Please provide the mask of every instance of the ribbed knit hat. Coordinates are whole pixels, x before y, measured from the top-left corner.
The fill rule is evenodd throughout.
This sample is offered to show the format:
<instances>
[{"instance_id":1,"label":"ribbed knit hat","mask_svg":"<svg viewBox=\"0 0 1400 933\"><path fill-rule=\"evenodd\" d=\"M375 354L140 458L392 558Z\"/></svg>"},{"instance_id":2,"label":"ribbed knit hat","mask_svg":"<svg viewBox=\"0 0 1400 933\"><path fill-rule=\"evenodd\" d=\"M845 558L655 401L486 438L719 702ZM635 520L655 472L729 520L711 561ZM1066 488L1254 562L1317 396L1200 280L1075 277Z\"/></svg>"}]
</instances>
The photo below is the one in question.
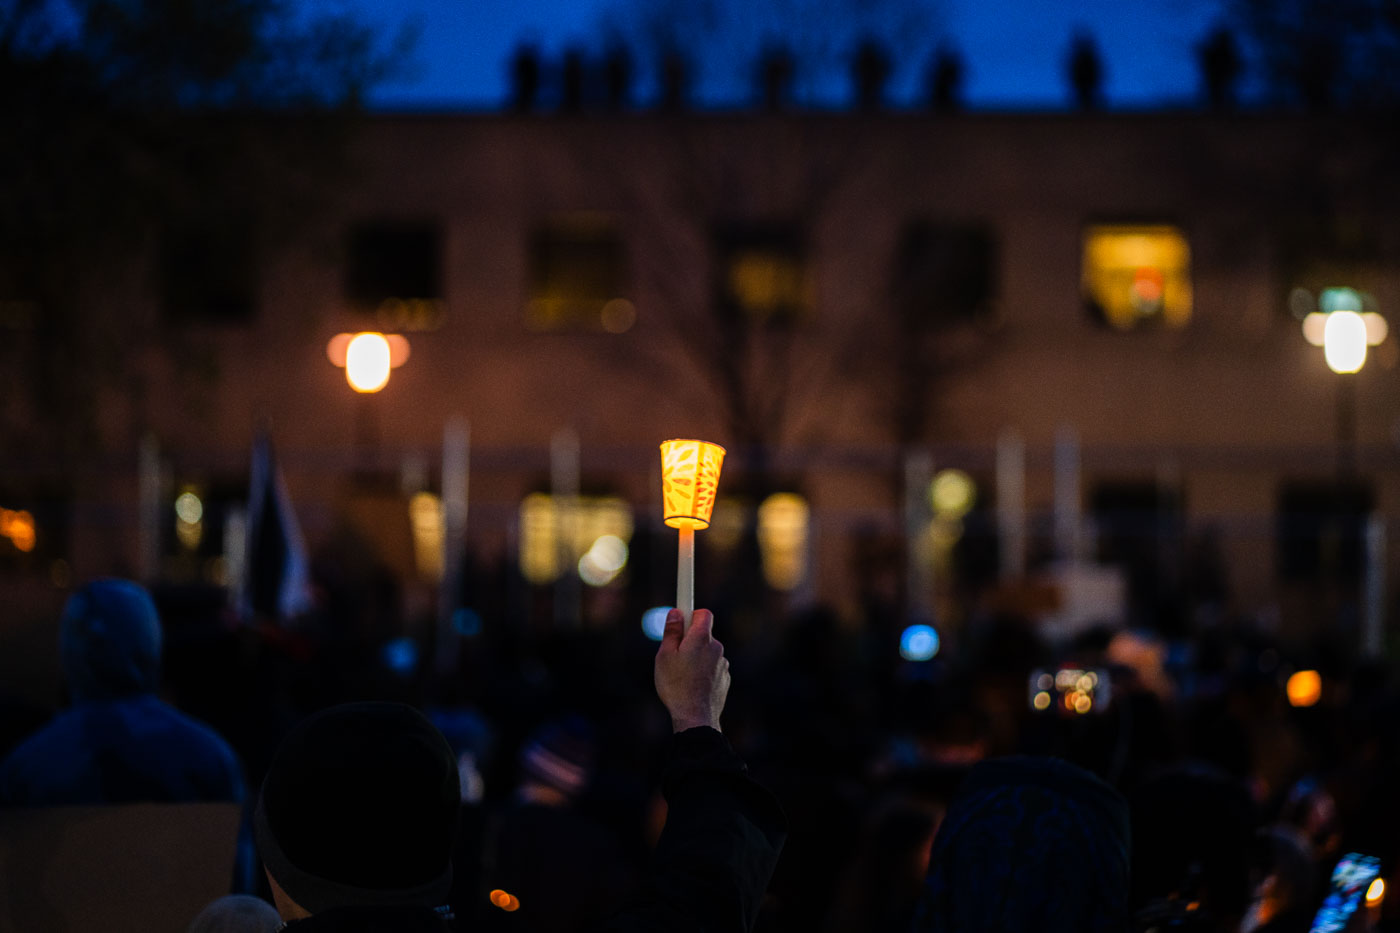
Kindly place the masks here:
<instances>
[{"instance_id":1,"label":"ribbed knit hat","mask_svg":"<svg viewBox=\"0 0 1400 933\"><path fill-rule=\"evenodd\" d=\"M445 903L452 878L450 859L457 825L460 794L456 760L446 740L420 712L398 703L357 703L333 707L304 720L282 741L264 781L254 823L257 846L269 873L288 896L312 914L334 907L396 905L436 907Z\"/></svg>"}]
</instances>

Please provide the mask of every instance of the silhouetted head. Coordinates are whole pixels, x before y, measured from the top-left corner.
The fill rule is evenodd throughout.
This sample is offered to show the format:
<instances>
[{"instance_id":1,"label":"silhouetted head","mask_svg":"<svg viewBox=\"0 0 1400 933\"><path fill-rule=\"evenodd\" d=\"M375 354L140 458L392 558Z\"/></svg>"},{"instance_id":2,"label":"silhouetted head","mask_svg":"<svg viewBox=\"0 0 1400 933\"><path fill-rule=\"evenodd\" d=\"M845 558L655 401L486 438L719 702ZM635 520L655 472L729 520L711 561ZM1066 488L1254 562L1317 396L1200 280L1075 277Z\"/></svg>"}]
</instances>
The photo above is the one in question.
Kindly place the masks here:
<instances>
[{"instance_id":1,"label":"silhouetted head","mask_svg":"<svg viewBox=\"0 0 1400 933\"><path fill-rule=\"evenodd\" d=\"M376 702L339 705L304 720L282 741L265 778L253 824L258 849L270 877L288 898L310 915L337 907L434 907L445 904L452 879L450 860L457 824L460 793L456 759L444 737L421 713L403 704Z\"/></svg>"},{"instance_id":2,"label":"silhouetted head","mask_svg":"<svg viewBox=\"0 0 1400 933\"><path fill-rule=\"evenodd\" d=\"M139 584L123 579L97 579L85 585L72 594L65 606L60 625L60 655L74 702L86 702L152 692L158 687L162 646L162 634L157 610L148 592Z\"/></svg>"},{"instance_id":3,"label":"silhouetted head","mask_svg":"<svg viewBox=\"0 0 1400 933\"><path fill-rule=\"evenodd\" d=\"M923 896L914 929L923 933L1034 930L1038 933L1120 931L1128 927L1129 836L1127 804L1117 792L1090 773L1058 759L1015 757L988 760L975 765L952 803L936 837Z\"/></svg>"}]
</instances>

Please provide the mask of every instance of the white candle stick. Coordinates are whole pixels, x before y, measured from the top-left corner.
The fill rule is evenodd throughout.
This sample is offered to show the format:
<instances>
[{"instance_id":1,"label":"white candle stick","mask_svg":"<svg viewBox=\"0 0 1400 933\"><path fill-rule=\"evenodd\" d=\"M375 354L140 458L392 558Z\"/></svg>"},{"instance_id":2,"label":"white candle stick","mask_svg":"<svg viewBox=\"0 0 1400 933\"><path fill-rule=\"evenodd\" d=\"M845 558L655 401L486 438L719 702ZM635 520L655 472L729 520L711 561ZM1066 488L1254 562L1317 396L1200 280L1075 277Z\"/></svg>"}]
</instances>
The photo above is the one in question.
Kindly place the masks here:
<instances>
[{"instance_id":1,"label":"white candle stick","mask_svg":"<svg viewBox=\"0 0 1400 933\"><path fill-rule=\"evenodd\" d=\"M683 626L688 629L694 609L694 555L695 531L693 527L685 526L679 529L678 550L677 599L676 607L683 613Z\"/></svg>"}]
</instances>

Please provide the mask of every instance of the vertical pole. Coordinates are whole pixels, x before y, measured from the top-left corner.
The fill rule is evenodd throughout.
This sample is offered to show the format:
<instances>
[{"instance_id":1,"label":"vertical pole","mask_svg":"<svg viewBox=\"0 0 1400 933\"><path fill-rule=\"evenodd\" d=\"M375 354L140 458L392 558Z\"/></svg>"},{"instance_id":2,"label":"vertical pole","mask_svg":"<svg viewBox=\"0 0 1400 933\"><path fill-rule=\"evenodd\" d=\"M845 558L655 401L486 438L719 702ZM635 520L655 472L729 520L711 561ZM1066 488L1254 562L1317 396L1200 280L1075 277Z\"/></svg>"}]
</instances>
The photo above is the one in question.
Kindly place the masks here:
<instances>
[{"instance_id":1,"label":"vertical pole","mask_svg":"<svg viewBox=\"0 0 1400 933\"><path fill-rule=\"evenodd\" d=\"M225 514L222 547L222 553L225 563L225 585L231 604L238 610L246 582L247 564L247 512L244 506L231 506Z\"/></svg>"},{"instance_id":2,"label":"vertical pole","mask_svg":"<svg viewBox=\"0 0 1400 933\"><path fill-rule=\"evenodd\" d=\"M684 626L688 629L694 609L694 563L695 529L689 526L684 526L679 529L678 548L677 599L676 607L682 612Z\"/></svg>"},{"instance_id":3,"label":"vertical pole","mask_svg":"<svg viewBox=\"0 0 1400 933\"><path fill-rule=\"evenodd\" d=\"M1357 473L1358 449L1356 418L1356 374L1337 374L1336 406L1337 452L1338 477L1342 479L1348 479Z\"/></svg>"},{"instance_id":4,"label":"vertical pole","mask_svg":"<svg viewBox=\"0 0 1400 933\"><path fill-rule=\"evenodd\" d=\"M1023 440L1015 429L1006 429L998 437L996 453L996 486L995 490L1000 541L1000 576L1003 583L1023 578L1025 572L1026 545L1025 516L1025 449Z\"/></svg>"},{"instance_id":5,"label":"vertical pole","mask_svg":"<svg viewBox=\"0 0 1400 933\"><path fill-rule=\"evenodd\" d=\"M465 539L468 509L470 441L470 423L462 416L452 416L444 427L442 462L442 499L443 521L442 558L443 572L439 597L439 613L436 662L439 672L450 673L455 669L456 663L454 616L459 606L465 550Z\"/></svg>"},{"instance_id":6,"label":"vertical pole","mask_svg":"<svg viewBox=\"0 0 1400 933\"><path fill-rule=\"evenodd\" d=\"M1384 648L1384 609L1386 597L1386 582L1385 578L1387 531L1385 518L1379 514L1372 514L1368 519L1366 527L1366 567L1363 579L1361 656L1372 659L1381 658Z\"/></svg>"},{"instance_id":7,"label":"vertical pole","mask_svg":"<svg viewBox=\"0 0 1400 933\"><path fill-rule=\"evenodd\" d=\"M141 441L138 450L138 553L137 568L142 582L148 583L158 578L160 558L161 470L158 440L153 434L146 434Z\"/></svg>"},{"instance_id":8,"label":"vertical pole","mask_svg":"<svg viewBox=\"0 0 1400 933\"><path fill-rule=\"evenodd\" d=\"M577 627L581 621L581 588L576 566L579 556L576 538L578 525L577 516L580 481L580 441L575 431L566 428L555 432L551 442L551 488L558 517L557 528L557 549L560 573L555 586L555 623L562 627Z\"/></svg>"},{"instance_id":9,"label":"vertical pole","mask_svg":"<svg viewBox=\"0 0 1400 933\"><path fill-rule=\"evenodd\" d=\"M1077 434L1072 426L1065 425L1056 432L1054 452L1054 529L1057 557L1071 563L1077 563L1081 558L1081 503L1080 450Z\"/></svg>"}]
</instances>

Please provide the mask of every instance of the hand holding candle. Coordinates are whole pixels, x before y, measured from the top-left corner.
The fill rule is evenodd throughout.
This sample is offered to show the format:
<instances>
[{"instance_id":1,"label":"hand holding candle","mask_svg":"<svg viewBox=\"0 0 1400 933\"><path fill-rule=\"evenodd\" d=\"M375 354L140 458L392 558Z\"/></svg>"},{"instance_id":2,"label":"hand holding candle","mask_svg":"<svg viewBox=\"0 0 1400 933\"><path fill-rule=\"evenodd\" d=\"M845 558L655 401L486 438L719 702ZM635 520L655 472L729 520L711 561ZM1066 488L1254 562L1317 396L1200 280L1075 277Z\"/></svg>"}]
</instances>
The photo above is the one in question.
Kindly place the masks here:
<instances>
[{"instance_id":1,"label":"hand holding candle","mask_svg":"<svg viewBox=\"0 0 1400 933\"><path fill-rule=\"evenodd\" d=\"M661 443L664 522L679 531L677 598L676 607L682 612L685 624L689 625L694 606L694 531L708 527L717 495L718 480L725 450L718 445L698 440L674 439Z\"/></svg>"}]
</instances>

